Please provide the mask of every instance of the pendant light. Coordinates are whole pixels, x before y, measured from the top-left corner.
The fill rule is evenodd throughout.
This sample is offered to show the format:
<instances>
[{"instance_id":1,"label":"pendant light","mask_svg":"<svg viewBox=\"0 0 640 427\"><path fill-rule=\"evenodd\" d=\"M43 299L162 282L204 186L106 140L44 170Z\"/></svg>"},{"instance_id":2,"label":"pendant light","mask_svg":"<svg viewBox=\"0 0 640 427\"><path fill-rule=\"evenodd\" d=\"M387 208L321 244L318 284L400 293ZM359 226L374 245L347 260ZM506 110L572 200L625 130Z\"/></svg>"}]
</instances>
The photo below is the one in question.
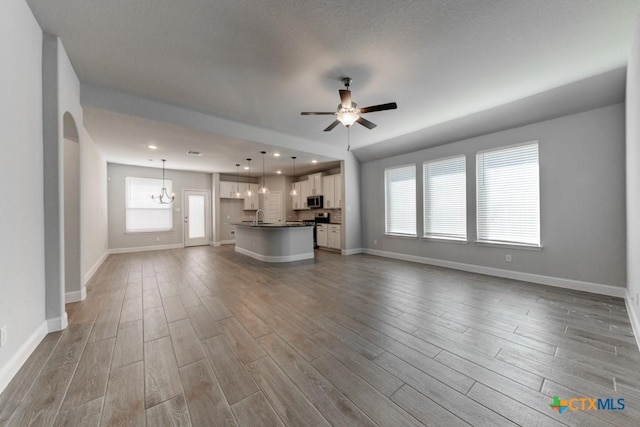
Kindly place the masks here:
<instances>
[{"instance_id":1,"label":"pendant light","mask_svg":"<svg viewBox=\"0 0 640 427\"><path fill-rule=\"evenodd\" d=\"M161 159L162 163L162 187L161 191L159 195L151 195L151 199L160 204L171 204L175 199L175 195L173 192L170 197L167 191L165 184L165 165L166 159Z\"/></svg>"},{"instance_id":2,"label":"pendant light","mask_svg":"<svg viewBox=\"0 0 640 427\"><path fill-rule=\"evenodd\" d=\"M268 194L269 190L266 186L265 175L265 171L264 162L266 151L261 151L262 157L262 186L257 193L262 194Z\"/></svg>"},{"instance_id":3,"label":"pendant light","mask_svg":"<svg viewBox=\"0 0 640 427\"><path fill-rule=\"evenodd\" d=\"M237 186L235 194L236 199L241 197L241 194L239 190L239 168L240 164L236 164L236 180Z\"/></svg>"},{"instance_id":4,"label":"pendant light","mask_svg":"<svg viewBox=\"0 0 640 427\"><path fill-rule=\"evenodd\" d=\"M245 196L248 197L252 197L253 195L252 191L251 190L251 172L250 163L252 159L250 158L245 159L248 161L248 186L246 191L245 192Z\"/></svg>"},{"instance_id":5,"label":"pendant light","mask_svg":"<svg viewBox=\"0 0 640 427\"><path fill-rule=\"evenodd\" d=\"M292 188L289 194L292 196L294 196L298 195L298 193L295 187L295 183L293 181L292 183ZM292 156L293 166L293 174L292 176L294 180L295 178L295 162L296 156Z\"/></svg>"}]
</instances>

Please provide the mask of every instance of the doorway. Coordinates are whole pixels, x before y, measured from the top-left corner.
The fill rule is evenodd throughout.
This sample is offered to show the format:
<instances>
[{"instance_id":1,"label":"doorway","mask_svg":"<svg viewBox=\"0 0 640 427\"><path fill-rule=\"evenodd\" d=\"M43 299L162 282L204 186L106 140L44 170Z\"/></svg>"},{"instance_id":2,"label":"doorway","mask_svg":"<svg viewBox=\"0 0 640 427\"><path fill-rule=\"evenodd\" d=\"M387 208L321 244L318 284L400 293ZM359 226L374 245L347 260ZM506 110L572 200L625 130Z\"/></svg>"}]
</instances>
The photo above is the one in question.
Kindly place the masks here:
<instances>
[{"instance_id":1,"label":"doorway","mask_svg":"<svg viewBox=\"0 0 640 427\"><path fill-rule=\"evenodd\" d=\"M184 247L195 246L209 245L210 241L210 195L209 191L203 190L185 190L183 193L184 229Z\"/></svg>"},{"instance_id":2,"label":"doorway","mask_svg":"<svg viewBox=\"0 0 640 427\"><path fill-rule=\"evenodd\" d=\"M265 196L265 217L264 222L271 223L282 224L282 193L279 191L273 191Z\"/></svg>"}]
</instances>

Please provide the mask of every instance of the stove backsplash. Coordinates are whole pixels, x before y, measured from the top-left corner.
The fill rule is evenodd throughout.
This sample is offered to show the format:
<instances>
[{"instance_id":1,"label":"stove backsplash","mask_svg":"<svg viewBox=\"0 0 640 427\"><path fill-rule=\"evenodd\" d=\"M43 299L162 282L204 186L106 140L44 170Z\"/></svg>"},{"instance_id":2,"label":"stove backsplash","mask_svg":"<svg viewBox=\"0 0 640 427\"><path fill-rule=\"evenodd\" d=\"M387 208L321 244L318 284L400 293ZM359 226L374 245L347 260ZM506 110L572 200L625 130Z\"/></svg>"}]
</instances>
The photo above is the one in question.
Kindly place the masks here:
<instances>
[{"instance_id":1,"label":"stove backsplash","mask_svg":"<svg viewBox=\"0 0 640 427\"><path fill-rule=\"evenodd\" d=\"M317 214L323 212L328 212L330 215L330 219L331 223L342 224L342 210L333 210L315 209L313 210L296 211L297 215L297 221L304 221L308 220L312 221Z\"/></svg>"}]
</instances>

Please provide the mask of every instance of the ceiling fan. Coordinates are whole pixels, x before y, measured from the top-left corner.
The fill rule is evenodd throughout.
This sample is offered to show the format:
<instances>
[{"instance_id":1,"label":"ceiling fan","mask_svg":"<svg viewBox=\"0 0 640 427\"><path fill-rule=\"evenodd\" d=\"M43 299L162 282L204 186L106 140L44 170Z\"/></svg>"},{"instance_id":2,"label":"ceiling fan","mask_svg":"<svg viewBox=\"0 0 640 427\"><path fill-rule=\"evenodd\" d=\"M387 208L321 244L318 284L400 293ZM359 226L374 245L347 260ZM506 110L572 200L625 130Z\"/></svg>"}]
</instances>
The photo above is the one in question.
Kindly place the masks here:
<instances>
[{"instance_id":1,"label":"ceiling fan","mask_svg":"<svg viewBox=\"0 0 640 427\"><path fill-rule=\"evenodd\" d=\"M361 114L380 111L396 109L398 105L394 102L362 108L358 108L356 103L351 101L351 92L349 88L352 81L350 77L346 77L341 80L345 86L345 90L339 90L341 102L337 107L336 112L302 112L301 115L336 115L336 120L329 125L324 131L330 131L341 123L348 128L356 122L369 129L376 128L376 124L362 117Z\"/></svg>"}]
</instances>

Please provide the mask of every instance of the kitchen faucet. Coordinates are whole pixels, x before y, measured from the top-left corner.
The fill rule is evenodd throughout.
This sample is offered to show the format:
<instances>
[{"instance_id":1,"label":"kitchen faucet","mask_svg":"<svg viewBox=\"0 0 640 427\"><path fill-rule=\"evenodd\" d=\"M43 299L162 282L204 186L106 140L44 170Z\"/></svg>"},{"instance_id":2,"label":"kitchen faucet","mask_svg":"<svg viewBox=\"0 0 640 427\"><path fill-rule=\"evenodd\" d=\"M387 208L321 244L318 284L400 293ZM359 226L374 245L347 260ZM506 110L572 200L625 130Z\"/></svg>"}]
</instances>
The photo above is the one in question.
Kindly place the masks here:
<instances>
[{"instance_id":1,"label":"kitchen faucet","mask_svg":"<svg viewBox=\"0 0 640 427\"><path fill-rule=\"evenodd\" d=\"M258 209L256 212L256 214L254 220L254 225L258 225L259 221L259 214L262 213L263 221L264 223L264 211L262 209Z\"/></svg>"}]
</instances>

